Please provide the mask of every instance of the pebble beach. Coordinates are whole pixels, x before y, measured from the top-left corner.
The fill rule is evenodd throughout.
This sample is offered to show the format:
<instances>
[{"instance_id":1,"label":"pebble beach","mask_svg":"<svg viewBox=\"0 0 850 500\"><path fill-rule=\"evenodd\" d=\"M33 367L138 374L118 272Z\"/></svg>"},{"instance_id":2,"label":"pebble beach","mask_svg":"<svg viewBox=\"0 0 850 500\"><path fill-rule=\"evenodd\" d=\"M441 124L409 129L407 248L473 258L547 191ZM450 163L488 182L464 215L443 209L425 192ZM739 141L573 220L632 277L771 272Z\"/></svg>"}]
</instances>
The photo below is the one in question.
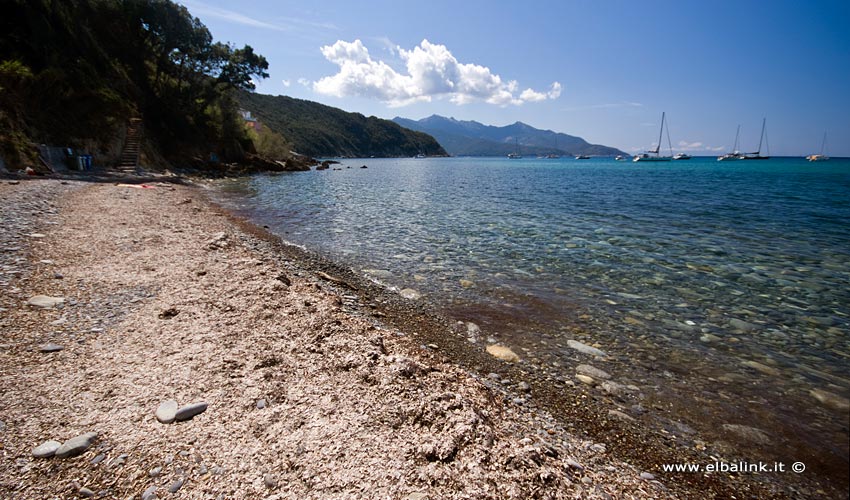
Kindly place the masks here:
<instances>
[{"instance_id":1,"label":"pebble beach","mask_svg":"<svg viewBox=\"0 0 850 500\"><path fill-rule=\"evenodd\" d=\"M579 498L814 497L833 494L808 483L781 484L780 480L745 476L661 474L658 462L704 458L697 449L685 452L643 432L632 418L607 407L589 389L598 384L617 385L599 365L602 350L575 341L577 383L555 397L523 370L521 359L507 347L495 345L470 354L468 338L478 328L438 316L398 294L359 280L349 271L309 256L209 202L205 189L168 179L141 184L53 179L0 181L0 270L0 496L7 498L377 498L424 499Z\"/></svg>"}]
</instances>

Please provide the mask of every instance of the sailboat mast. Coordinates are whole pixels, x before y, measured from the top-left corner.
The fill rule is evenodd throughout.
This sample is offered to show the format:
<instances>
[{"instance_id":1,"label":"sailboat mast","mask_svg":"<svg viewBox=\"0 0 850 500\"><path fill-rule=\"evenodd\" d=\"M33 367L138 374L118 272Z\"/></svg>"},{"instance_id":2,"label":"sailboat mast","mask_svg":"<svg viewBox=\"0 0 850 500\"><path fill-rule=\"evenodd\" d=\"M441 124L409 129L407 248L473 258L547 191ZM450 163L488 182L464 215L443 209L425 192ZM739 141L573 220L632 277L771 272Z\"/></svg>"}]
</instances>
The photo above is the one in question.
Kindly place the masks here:
<instances>
[{"instance_id":1,"label":"sailboat mast","mask_svg":"<svg viewBox=\"0 0 850 500\"><path fill-rule=\"evenodd\" d=\"M766 118L763 118L763 125L761 133L760 141L758 149L756 152L757 155L761 154L760 153L762 144L764 137L765 128L766 124Z\"/></svg>"},{"instance_id":2,"label":"sailboat mast","mask_svg":"<svg viewBox=\"0 0 850 500\"><path fill-rule=\"evenodd\" d=\"M740 130L740 123L737 128L735 142L734 141L733 153L737 153L738 149L738 145Z\"/></svg>"},{"instance_id":3,"label":"sailboat mast","mask_svg":"<svg viewBox=\"0 0 850 500\"><path fill-rule=\"evenodd\" d=\"M821 150L820 153L822 156L824 153L826 141L827 133L825 132L823 137Z\"/></svg>"},{"instance_id":4,"label":"sailboat mast","mask_svg":"<svg viewBox=\"0 0 850 500\"><path fill-rule=\"evenodd\" d=\"M659 137L658 141L657 146L654 152L655 154L659 154L662 137L664 126L665 116L666 112L662 112L662 117L661 128L659 132Z\"/></svg>"}]
</instances>

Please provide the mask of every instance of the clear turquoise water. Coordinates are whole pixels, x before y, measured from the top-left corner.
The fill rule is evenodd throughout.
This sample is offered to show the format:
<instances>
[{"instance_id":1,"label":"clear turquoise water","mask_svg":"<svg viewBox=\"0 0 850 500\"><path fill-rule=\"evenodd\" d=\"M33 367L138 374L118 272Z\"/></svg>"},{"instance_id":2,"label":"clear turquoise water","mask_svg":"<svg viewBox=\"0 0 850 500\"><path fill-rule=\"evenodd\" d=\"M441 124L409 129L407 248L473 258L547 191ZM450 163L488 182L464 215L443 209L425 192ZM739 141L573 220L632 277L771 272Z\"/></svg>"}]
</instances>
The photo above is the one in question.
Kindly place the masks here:
<instances>
[{"instance_id":1,"label":"clear turquoise water","mask_svg":"<svg viewBox=\"0 0 850 500\"><path fill-rule=\"evenodd\" d=\"M585 160L452 158L343 160L342 170L260 176L221 185L226 203L268 226L285 239L327 255L393 287L415 289L459 319L481 323L484 334L514 346L544 371L571 377L576 354L563 346L568 338L597 343L614 356L609 366L621 379L638 385L669 388L672 398L690 390L693 400L717 409L706 413L749 418L745 402L756 398L793 425L815 420L829 426L847 417L819 405L809 392L818 388L847 398L850 388L850 159L816 163L791 158L729 163L708 159L652 164L597 159ZM767 374L742 364L752 360L776 370ZM704 396L706 391L729 391L733 398Z\"/></svg>"}]
</instances>

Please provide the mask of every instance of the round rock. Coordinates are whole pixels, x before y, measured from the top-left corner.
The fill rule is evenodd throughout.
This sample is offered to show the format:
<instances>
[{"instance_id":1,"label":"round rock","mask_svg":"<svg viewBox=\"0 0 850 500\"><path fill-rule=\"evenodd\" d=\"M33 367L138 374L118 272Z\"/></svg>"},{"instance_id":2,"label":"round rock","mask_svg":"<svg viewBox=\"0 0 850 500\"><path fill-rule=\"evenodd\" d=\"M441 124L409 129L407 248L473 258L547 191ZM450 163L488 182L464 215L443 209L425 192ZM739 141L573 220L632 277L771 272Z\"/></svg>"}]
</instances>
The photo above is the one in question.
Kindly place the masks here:
<instances>
[{"instance_id":1,"label":"round rock","mask_svg":"<svg viewBox=\"0 0 850 500\"><path fill-rule=\"evenodd\" d=\"M503 361L510 362L516 362L520 360L519 356L507 347L497 344L493 344L486 347L486 351L491 355Z\"/></svg>"},{"instance_id":2,"label":"round rock","mask_svg":"<svg viewBox=\"0 0 850 500\"><path fill-rule=\"evenodd\" d=\"M178 408L178 403L173 400L168 400L161 403L157 409L155 415L158 421L164 424L168 424L174 422Z\"/></svg>"}]
</instances>

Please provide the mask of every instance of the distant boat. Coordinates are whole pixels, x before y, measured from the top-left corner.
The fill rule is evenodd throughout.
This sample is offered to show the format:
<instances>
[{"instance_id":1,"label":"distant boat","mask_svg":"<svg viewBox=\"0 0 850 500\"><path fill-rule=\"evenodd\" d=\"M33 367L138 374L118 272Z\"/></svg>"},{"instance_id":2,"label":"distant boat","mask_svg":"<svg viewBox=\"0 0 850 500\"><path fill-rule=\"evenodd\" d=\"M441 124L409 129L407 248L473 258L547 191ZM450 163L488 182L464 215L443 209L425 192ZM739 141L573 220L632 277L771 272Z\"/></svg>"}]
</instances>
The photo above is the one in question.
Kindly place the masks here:
<instances>
[{"instance_id":1,"label":"distant boat","mask_svg":"<svg viewBox=\"0 0 850 500\"><path fill-rule=\"evenodd\" d=\"M769 153L769 144L768 147L768 156L761 156L761 150L762 144L765 138L766 117L763 120L763 125L760 138L759 147L756 152L748 153L744 155L743 159L748 160L765 160L770 158Z\"/></svg>"},{"instance_id":2,"label":"distant boat","mask_svg":"<svg viewBox=\"0 0 850 500\"><path fill-rule=\"evenodd\" d=\"M622 155L617 155L615 158L616 161L627 161L628 159L626 156Z\"/></svg>"},{"instance_id":3,"label":"distant boat","mask_svg":"<svg viewBox=\"0 0 850 500\"><path fill-rule=\"evenodd\" d=\"M547 157L545 158L550 159L557 159L561 158L561 156L557 154L549 154L545 156Z\"/></svg>"},{"instance_id":4,"label":"distant boat","mask_svg":"<svg viewBox=\"0 0 850 500\"><path fill-rule=\"evenodd\" d=\"M666 113L663 112L661 126L659 133L659 139L655 150L648 151L640 155L635 155L633 158L633 162L648 161L670 161L672 157L659 155L661 139L663 135L665 118ZM669 130L668 132L668 143L669 141Z\"/></svg>"},{"instance_id":5,"label":"distant boat","mask_svg":"<svg viewBox=\"0 0 850 500\"><path fill-rule=\"evenodd\" d=\"M675 155L674 155L672 159L675 160L689 160L693 157L685 153L679 153Z\"/></svg>"},{"instance_id":6,"label":"distant boat","mask_svg":"<svg viewBox=\"0 0 850 500\"><path fill-rule=\"evenodd\" d=\"M419 153L413 158L422 159L426 158L425 154Z\"/></svg>"},{"instance_id":7,"label":"distant boat","mask_svg":"<svg viewBox=\"0 0 850 500\"><path fill-rule=\"evenodd\" d=\"M586 155L576 155L575 158L577 160L581 160L590 159L590 156Z\"/></svg>"},{"instance_id":8,"label":"distant boat","mask_svg":"<svg viewBox=\"0 0 850 500\"><path fill-rule=\"evenodd\" d=\"M734 142L733 152L724 154L716 159L719 161L729 161L742 160L745 156L737 150L740 131L740 125L738 125L736 133L735 144Z\"/></svg>"},{"instance_id":9,"label":"distant boat","mask_svg":"<svg viewBox=\"0 0 850 500\"><path fill-rule=\"evenodd\" d=\"M521 154L520 155L520 151L518 143L518 139L515 139L515 151L506 156L510 159L521 159L523 158Z\"/></svg>"},{"instance_id":10,"label":"distant boat","mask_svg":"<svg viewBox=\"0 0 850 500\"><path fill-rule=\"evenodd\" d=\"M825 155L826 139L826 131L823 137L821 151L820 149L820 154L816 154L810 155L806 157L807 160L812 162L819 161L825 161L829 160L829 156Z\"/></svg>"}]
</instances>

